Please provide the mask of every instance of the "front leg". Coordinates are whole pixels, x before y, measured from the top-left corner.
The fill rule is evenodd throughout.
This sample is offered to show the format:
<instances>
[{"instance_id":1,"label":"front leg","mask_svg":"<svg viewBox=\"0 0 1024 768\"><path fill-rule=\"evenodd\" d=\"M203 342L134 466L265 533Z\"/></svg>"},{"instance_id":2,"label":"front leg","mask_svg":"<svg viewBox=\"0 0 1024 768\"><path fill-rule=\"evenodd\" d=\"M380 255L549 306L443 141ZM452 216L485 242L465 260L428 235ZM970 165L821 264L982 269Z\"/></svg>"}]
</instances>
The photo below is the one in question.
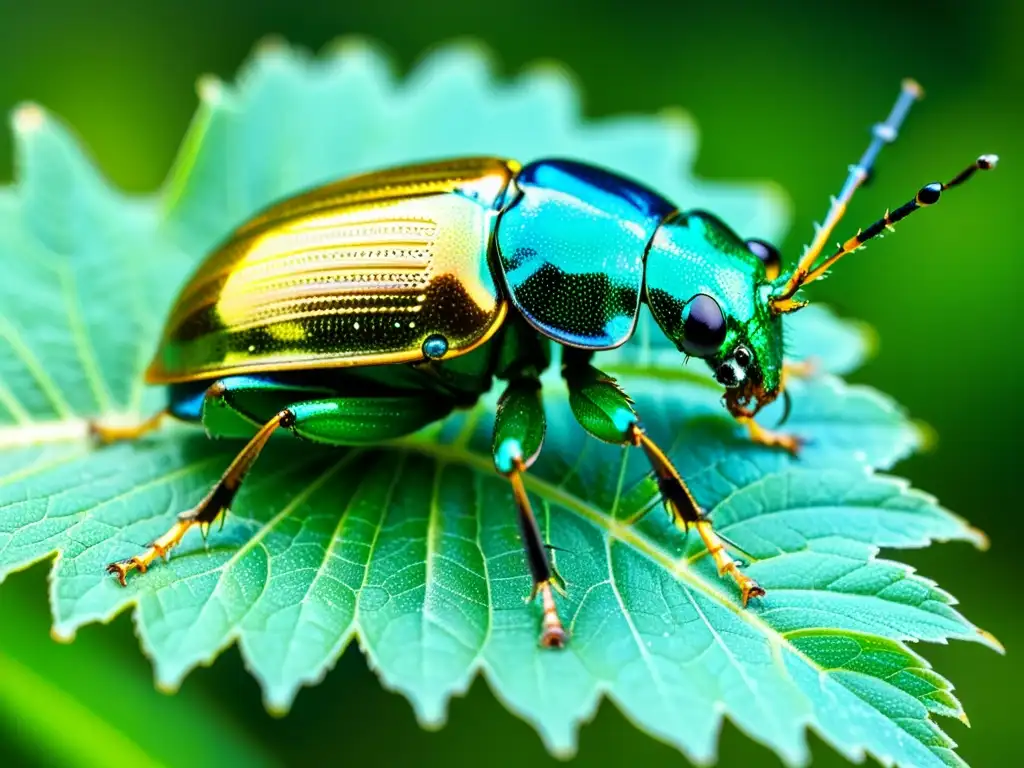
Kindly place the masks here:
<instances>
[{"instance_id":1,"label":"front leg","mask_svg":"<svg viewBox=\"0 0 1024 768\"><path fill-rule=\"evenodd\" d=\"M570 360L562 371L570 391L570 404L577 420L588 433L606 442L640 447L652 467L663 500L676 526L685 533L691 526L696 529L721 575L729 574L739 587L744 607L752 597L764 596L765 592L754 580L741 571L736 560L729 555L721 538L666 455L650 438L641 426L631 400L612 378L585 362L575 361Z\"/></svg>"},{"instance_id":2,"label":"front leg","mask_svg":"<svg viewBox=\"0 0 1024 768\"><path fill-rule=\"evenodd\" d=\"M736 421L746 427L750 440L756 444L785 450L794 456L798 456L805 441L801 438L795 435L766 428L757 423L753 417L737 416Z\"/></svg>"},{"instance_id":3,"label":"front leg","mask_svg":"<svg viewBox=\"0 0 1024 768\"><path fill-rule=\"evenodd\" d=\"M752 416L735 415L736 420L747 429L751 441L757 444L775 448L782 448L797 457L806 441L795 435L766 428L757 423ZM779 393L785 396L785 389L790 379L795 378L810 378L818 369L813 361L788 361L784 363L782 373Z\"/></svg>"}]
</instances>

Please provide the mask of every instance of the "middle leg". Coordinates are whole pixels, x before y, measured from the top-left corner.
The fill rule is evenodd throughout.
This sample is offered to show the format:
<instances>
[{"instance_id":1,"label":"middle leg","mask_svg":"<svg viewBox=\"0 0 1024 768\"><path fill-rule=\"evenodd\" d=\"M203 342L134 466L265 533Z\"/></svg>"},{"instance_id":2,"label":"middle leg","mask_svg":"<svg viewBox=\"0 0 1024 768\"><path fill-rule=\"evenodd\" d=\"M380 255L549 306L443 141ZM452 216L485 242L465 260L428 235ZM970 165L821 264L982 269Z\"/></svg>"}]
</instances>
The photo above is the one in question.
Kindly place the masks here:
<instances>
[{"instance_id":1,"label":"middle leg","mask_svg":"<svg viewBox=\"0 0 1024 768\"><path fill-rule=\"evenodd\" d=\"M547 648L561 648L565 646L567 635L558 614L553 591L557 584L543 539L523 482L524 474L540 452L545 432L545 417L540 397L541 383L534 375L514 378L508 385L498 403L493 437L492 450L495 467L511 484L518 515L518 520L527 562L533 579L533 584L528 600L532 601L540 595L543 610L540 646Z\"/></svg>"}]
</instances>

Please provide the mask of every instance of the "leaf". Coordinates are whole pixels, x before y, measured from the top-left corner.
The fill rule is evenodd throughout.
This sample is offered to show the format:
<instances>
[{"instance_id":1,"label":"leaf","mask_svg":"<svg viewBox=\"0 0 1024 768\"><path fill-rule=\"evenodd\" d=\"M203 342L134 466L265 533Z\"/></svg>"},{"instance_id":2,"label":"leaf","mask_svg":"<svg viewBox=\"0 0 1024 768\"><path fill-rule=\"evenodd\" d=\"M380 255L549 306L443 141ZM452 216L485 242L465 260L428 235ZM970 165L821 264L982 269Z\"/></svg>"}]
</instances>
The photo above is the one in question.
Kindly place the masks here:
<instances>
[{"instance_id":1,"label":"leaf","mask_svg":"<svg viewBox=\"0 0 1024 768\"><path fill-rule=\"evenodd\" d=\"M800 460L752 445L724 409L706 373L668 353L646 318L635 343L603 357L715 522L742 550L769 595L743 610L731 585L719 578L696 536L684 541L668 523L642 455L588 440L572 419L556 371L547 378L548 440L527 484L569 595L559 604L573 634L569 649L558 654L537 649L538 607L524 602L530 587L506 481L494 474L488 446L495 392L473 410L387 447L343 451L272 440L223 529L206 543L190 535L170 561L121 588L103 572L106 562L136 552L207 491L240 446L207 440L200 430L174 427L134 444L93 450L85 440L87 417L138 416L159 407L160 393L142 389L141 374L175 289L207 249L260 206L311 184L369 168L436 156L485 152L521 158L570 154L632 174L677 200L713 208L745 235L778 236L783 207L769 188L703 183L682 175L694 160L694 129L680 116L582 120L573 87L555 70L535 70L508 83L496 81L476 49L445 47L400 81L371 47L349 44L322 60L277 47L262 50L232 89L211 79L200 82L202 104L165 188L152 199L127 199L106 186L59 122L31 105L15 113L19 182L0 199L0 252L7 279L0 284L0 456L0 577L58 553L49 582L55 634L69 639L80 626L133 608L137 631L162 687L173 690L189 671L236 641L273 710L286 710L302 685L318 682L355 637L384 684L406 695L423 725L442 724L449 700L481 673L510 709L533 724L554 753L571 754L578 729L607 694L638 726L701 762L711 761L724 716L794 765L807 760L806 729L811 726L844 755L917 766L960 764L931 714L962 715L949 684L906 646L908 641L962 638L999 646L960 615L951 596L906 567L878 556L878 548L918 547L947 539L984 543L980 533L900 481L876 473L914 450L919 435L899 408L884 396L834 377L855 367L869 349L861 327L818 309L795 316L794 351L828 373L793 383L792 429L811 441Z\"/></svg>"}]
</instances>

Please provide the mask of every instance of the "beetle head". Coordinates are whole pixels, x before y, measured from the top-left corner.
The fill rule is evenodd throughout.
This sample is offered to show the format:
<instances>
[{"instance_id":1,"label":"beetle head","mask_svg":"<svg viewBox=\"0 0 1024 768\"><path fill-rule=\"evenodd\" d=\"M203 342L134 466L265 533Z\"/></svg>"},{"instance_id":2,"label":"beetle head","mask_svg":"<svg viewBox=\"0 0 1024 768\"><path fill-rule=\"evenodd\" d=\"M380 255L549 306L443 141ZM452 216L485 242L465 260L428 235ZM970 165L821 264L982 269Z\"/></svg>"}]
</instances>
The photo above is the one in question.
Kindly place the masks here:
<instances>
[{"instance_id":1,"label":"beetle head","mask_svg":"<svg viewBox=\"0 0 1024 768\"><path fill-rule=\"evenodd\" d=\"M645 297L654 317L664 333L684 355L702 358L711 368L718 382L726 388L725 401L731 413L738 417L751 416L779 395L783 358L781 317L770 309L771 283L779 274L778 251L760 241L744 241L720 220L702 210L671 215L657 230L647 256L645 276Z\"/></svg>"}]
</instances>

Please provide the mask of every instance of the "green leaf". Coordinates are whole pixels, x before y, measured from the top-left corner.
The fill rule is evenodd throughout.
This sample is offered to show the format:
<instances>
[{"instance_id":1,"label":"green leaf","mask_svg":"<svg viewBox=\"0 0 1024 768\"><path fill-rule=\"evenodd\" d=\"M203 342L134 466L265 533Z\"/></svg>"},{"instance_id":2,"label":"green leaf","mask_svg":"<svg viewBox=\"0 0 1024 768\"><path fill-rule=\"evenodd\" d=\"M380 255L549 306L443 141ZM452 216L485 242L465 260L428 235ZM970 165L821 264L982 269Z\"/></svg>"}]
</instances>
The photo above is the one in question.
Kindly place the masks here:
<instances>
[{"instance_id":1,"label":"green leaf","mask_svg":"<svg viewBox=\"0 0 1024 768\"><path fill-rule=\"evenodd\" d=\"M920 547L937 540L984 541L979 532L902 482L876 473L914 450L919 436L902 411L885 396L834 377L855 367L869 349L861 328L818 308L796 315L793 354L818 361L821 375L791 384L795 407L787 426L810 441L800 459L752 445L725 411L708 375L666 350L646 318L635 343L604 357L721 531L739 546L768 595L743 609L731 584L719 578L696 536L684 540L667 521L642 455L587 439L572 419L557 376L547 378L548 441L527 483L568 592L559 605L573 636L560 654L537 649L538 606L523 602L530 588L507 482L494 474L489 449L494 392L475 409L390 446L346 451L272 440L220 533L188 537L170 561L120 587L104 571L105 564L139 550L205 493L240 446L207 440L200 429L172 427L135 444L92 449L85 438L88 417L139 417L160 405L160 393L143 389L140 378L175 290L209 247L265 203L320 181L379 166L452 154L495 153L521 159L570 154L635 175L683 204L712 208L747 236L778 237L784 208L771 188L706 183L687 176L695 151L694 127L680 114L583 121L572 85L555 69L534 70L509 82L496 81L478 50L443 48L401 81L372 48L349 43L321 60L278 47L263 49L232 89L211 79L200 82L202 104L164 190L150 199L128 199L106 186L60 123L36 107L23 107L14 118L19 164L17 185L0 196L0 447L0 578L56 553L49 587L56 635L70 639L81 626L133 608L137 631L161 686L173 690L188 672L237 642L271 709L286 710L302 686L319 681L354 638L385 685L406 695L422 724L442 724L449 700L481 673L510 709L533 724L553 752L571 754L579 727L607 695L640 727L699 761L710 761L725 716L792 764L807 760L806 728L813 728L845 755L918 766L957 764L951 742L930 719L932 714L963 715L948 683L905 646L908 641L966 639L998 645L959 614L950 595L904 566L879 557L878 548Z\"/></svg>"}]
</instances>

